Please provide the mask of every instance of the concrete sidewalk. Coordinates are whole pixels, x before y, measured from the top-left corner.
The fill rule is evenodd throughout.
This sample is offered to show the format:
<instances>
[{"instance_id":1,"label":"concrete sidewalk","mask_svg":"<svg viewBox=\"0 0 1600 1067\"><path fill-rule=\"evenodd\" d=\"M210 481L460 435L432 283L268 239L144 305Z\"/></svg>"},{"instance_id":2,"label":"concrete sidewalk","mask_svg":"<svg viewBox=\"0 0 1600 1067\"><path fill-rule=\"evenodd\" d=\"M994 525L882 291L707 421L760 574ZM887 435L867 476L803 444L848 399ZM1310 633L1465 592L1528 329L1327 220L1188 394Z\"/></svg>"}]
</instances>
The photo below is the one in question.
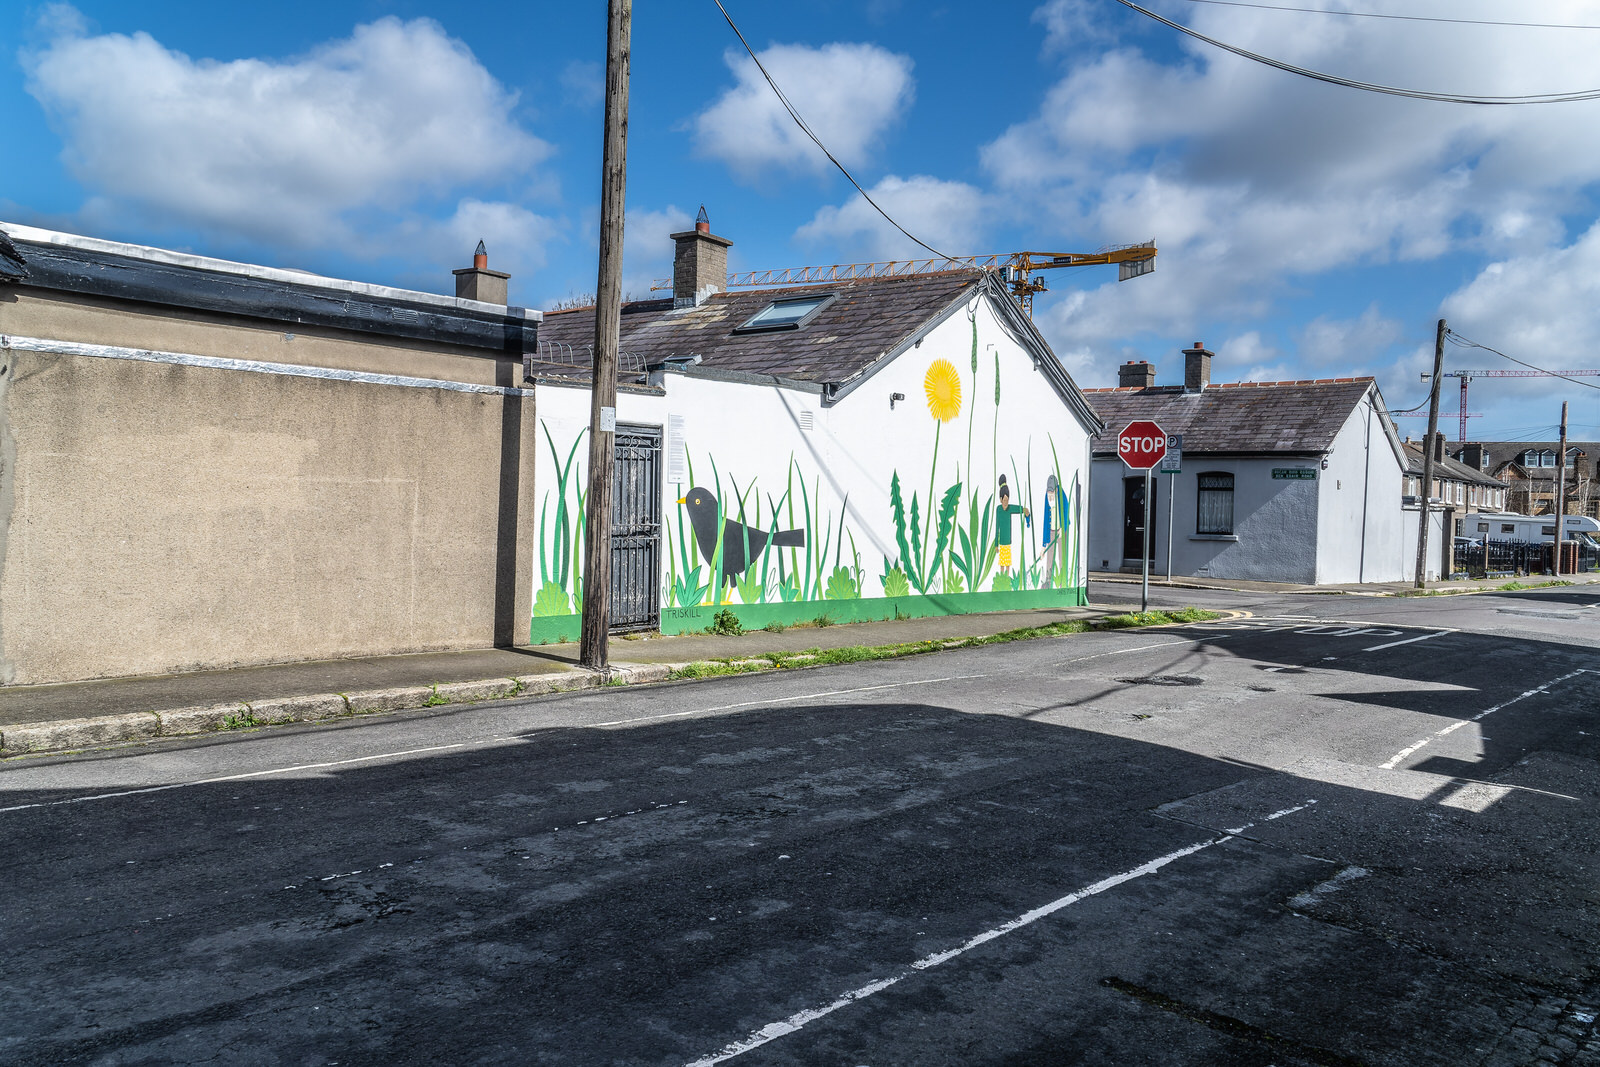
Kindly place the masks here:
<instances>
[{"instance_id":1,"label":"concrete sidewalk","mask_svg":"<svg viewBox=\"0 0 1600 1067\"><path fill-rule=\"evenodd\" d=\"M1358 583L1320 585L1175 576L1169 584L1164 576L1152 573L1149 586L1153 589L1199 589L1240 592L1299 594L1384 596L1414 595L1414 582ZM1425 582L1425 590L1447 592L1492 591L1513 580L1531 586L1553 580L1549 575L1533 575L1515 579L1504 577L1480 579L1459 579ZM1141 585L1141 575L1121 572L1090 572L1089 581ZM1600 573L1581 573L1561 576L1560 580L1574 584L1600 584Z\"/></svg>"},{"instance_id":2,"label":"concrete sidewalk","mask_svg":"<svg viewBox=\"0 0 1600 1067\"><path fill-rule=\"evenodd\" d=\"M674 668L700 661L758 658L771 653L933 641L956 641L1076 619L1091 620L1116 612L1085 607L937 617L751 632L741 635L613 636L610 643L611 678L578 667L577 644L437 652L247 667L172 675L0 688L0 758L291 722L299 722L592 688L610 682L636 683L666 680Z\"/></svg>"}]
</instances>

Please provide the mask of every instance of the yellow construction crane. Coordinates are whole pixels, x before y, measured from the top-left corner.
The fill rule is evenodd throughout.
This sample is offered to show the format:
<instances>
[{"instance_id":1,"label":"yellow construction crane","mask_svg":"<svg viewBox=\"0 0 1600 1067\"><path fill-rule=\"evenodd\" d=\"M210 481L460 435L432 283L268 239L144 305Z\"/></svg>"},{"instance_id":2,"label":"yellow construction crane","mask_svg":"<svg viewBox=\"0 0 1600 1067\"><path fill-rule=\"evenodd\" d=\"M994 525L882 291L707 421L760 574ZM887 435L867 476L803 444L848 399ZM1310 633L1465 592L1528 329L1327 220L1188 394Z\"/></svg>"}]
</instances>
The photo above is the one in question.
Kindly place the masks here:
<instances>
[{"instance_id":1,"label":"yellow construction crane","mask_svg":"<svg viewBox=\"0 0 1600 1067\"><path fill-rule=\"evenodd\" d=\"M961 269L995 270L1023 310L1031 316L1034 297L1049 288L1036 272L1055 268L1118 264L1120 282L1152 272L1157 251L1154 240L1140 244L1106 247L1092 253L1021 252L980 256L902 260L751 271L728 275L727 287L777 287L913 275ZM671 289L671 279L657 282L652 289Z\"/></svg>"}]
</instances>

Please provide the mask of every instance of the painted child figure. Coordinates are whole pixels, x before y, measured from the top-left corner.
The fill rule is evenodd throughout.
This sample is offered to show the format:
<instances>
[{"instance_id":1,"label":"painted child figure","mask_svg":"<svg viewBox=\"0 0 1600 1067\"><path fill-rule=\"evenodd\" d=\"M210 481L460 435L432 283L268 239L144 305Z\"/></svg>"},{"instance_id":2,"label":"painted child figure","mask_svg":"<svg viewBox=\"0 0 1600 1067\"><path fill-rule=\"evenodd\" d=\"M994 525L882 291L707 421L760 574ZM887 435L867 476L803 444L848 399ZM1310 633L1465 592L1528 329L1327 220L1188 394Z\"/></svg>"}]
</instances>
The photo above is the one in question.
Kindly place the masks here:
<instances>
[{"instance_id":1,"label":"painted child figure","mask_svg":"<svg viewBox=\"0 0 1600 1067\"><path fill-rule=\"evenodd\" d=\"M1012 547L1012 516L1016 514L1031 517L1030 510L1021 505L1010 505L1010 491L1005 475L1000 475L998 485L999 503L996 510L996 541L998 548L997 560L1001 573L1008 576L1013 562Z\"/></svg>"},{"instance_id":2,"label":"painted child figure","mask_svg":"<svg viewBox=\"0 0 1600 1067\"><path fill-rule=\"evenodd\" d=\"M1046 563L1043 582L1045 588L1053 588L1057 559L1065 536L1068 519L1064 500L1056 477L1053 473L1047 479L1041 534L1042 554Z\"/></svg>"}]
</instances>

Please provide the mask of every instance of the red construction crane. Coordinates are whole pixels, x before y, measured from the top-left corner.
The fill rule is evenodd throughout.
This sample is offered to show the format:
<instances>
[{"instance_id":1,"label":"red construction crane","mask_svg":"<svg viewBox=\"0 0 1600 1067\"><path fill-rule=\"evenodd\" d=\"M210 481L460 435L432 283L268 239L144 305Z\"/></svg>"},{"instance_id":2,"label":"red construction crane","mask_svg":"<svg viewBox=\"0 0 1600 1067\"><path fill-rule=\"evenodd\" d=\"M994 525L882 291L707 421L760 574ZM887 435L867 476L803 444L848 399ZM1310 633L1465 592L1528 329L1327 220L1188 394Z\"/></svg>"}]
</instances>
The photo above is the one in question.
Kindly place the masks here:
<instances>
[{"instance_id":1,"label":"red construction crane","mask_svg":"<svg viewBox=\"0 0 1600 1067\"><path fill-rule=\"evenodd\" d=\"M1460 408L1458 441L1465 441L1467 434L1467 411L1468 384L1475 377L1495 378L1502 377L1600 377L1600 369L1549 371L1526 369L1515 370L1495 369L1491 370L1463 370L1444 372L1441 377L1457 377L1460 381ZM1425 371L1422 375L1423 382L1427 382L1432 375Z\"/></svg>"}]
</instances>

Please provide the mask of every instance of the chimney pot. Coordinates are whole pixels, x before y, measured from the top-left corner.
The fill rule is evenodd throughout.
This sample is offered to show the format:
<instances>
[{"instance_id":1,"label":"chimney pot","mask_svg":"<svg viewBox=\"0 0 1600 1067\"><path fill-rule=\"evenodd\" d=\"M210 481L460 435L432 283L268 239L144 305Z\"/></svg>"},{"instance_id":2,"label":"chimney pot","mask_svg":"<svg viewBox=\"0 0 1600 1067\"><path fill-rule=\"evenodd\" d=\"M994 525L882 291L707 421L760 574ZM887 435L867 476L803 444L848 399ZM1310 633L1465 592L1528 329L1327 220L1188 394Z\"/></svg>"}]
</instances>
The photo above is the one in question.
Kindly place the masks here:
<instances>
[{"instance_id":1,"label":"chimney pot","mask_svg":"<svg viewBox=\"0 0 1600 1067\"><path fill-rule=\"evenodd\" d=\"M703 204L697 216L694 230L671 234L675 245L673 287L674 308L698 306L713 293L725 290L727 282L727 250L733 242L710 233L709 220Z\"/></svg>"},{"instance_id":2,"label":"chimney pot","mask_svg":"<svg viewBox=\"0 0 1600 1067\"><path fill-rule=\"evenodd\" d=\"M454 270L456 298L503 305L508 304L508 284L509 274L489 270L487 253L484 241L480 240L475 248L472 267Z\"/></svg>"}]
</instances>

